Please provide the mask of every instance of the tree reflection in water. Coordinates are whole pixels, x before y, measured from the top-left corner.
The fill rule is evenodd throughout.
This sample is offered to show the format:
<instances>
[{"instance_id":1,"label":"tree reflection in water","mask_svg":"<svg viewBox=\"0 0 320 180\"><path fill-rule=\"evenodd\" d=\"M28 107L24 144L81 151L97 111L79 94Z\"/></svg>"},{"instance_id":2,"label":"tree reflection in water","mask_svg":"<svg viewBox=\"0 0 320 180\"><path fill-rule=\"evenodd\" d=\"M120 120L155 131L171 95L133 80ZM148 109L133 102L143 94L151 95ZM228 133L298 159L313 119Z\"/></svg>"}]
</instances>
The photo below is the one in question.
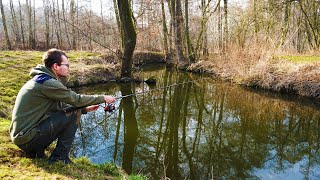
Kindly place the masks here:
<instances>
[{"instance_id":1,"label":"tree reflection in water","mask_svg":"<svg viewBox=\"0 0 320 180\"><path fill-rule=\"evenodd\" d=\"M313 105L305 99L297 100L296 96L285 96L280 94L247 90L239 86L199 77L189 75L171 70L162 69L157 71L144 72L144 76L155 76L157 80L157 88L192 79L196 82L172 87L130 98L125 98L116 104L117 110L113 115L106 114L101 110L95 113L90 113L82 118L82 131L77 134L73 151L76 156L87 156L95 163L114 162L124 168L127 172L142 173L153 179L159 179L166 176L172 179L205 179L236 178L263 178L274 177L280 179L301 178L319 178L320 162L319 154L320 122L320 114L319 105ZM136 91L148 90L148 86L144 84L127 85L121 86L116 86L107 93L124 94L130 94ZM107 84L84 89L83 91L94 93L104 93L105 87L111 86ZM108 117L103 123L96 125L104 117Z\"/></svg>"}]
</instances>

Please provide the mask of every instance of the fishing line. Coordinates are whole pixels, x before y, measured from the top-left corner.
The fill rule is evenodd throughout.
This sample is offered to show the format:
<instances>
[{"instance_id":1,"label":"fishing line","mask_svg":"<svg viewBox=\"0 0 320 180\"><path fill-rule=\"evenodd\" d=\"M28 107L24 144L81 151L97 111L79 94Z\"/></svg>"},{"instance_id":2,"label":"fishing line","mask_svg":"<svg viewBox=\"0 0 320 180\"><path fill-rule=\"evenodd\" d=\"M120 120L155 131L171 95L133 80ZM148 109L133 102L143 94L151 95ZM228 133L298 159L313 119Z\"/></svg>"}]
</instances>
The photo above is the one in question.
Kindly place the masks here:
<instances>
[{"instance_id":1,"label":"fishing line","mask_svg":"<svg viewBox=\"0 0 320 180\"><path fill-rule=\"evenodd\" d=\"M180 85L193 82L195 81L191 80L189 81L178 83L173 84L166 86L164 86L162 87L149 90L140 92L138 92L131 94L120 96L116 97L117 101L119 99L126 98L132 96L140 95L143 94L148 93L150 92L159 90L164 89L171 87Z\"/></svg>"},{"instance_id":2,"label":"fishing line","mask_svg":"<svg viewBox=\"0 0 320 180\"><path fill-rule=\"evenodd\" d=\"M133 96L145 94L150 92L155 91L172 87L180 85L189 83L193 83L194 81L190 80L192 81L189 81L178 83L173 84L166 86L145 91L138 92L131 94L120 96L116 97L116 100L120 100L124 98L127 98ZM120 107L116 108L114 104L109 104L105 103L104 102L105 106L104 106L100 104L97 105L103 108L104 108L105 113L105 117L100 121L98 121L95 127L91 129L97 128L96 127L101 124L115 113ZM110 113L107 117L106 114L108 112Z\"/></svg>"}]
</instances>

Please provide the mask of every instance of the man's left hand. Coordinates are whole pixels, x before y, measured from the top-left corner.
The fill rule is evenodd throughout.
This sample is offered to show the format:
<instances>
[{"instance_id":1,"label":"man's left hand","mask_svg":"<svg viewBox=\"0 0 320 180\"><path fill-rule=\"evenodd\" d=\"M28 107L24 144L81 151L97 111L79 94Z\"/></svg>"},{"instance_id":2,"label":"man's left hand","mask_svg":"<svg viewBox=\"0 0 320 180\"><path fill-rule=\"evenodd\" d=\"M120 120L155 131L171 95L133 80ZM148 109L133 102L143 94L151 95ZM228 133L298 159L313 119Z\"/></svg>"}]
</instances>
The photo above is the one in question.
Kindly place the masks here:
<instances>
[{"instance_id":1,"label":"man's left hand","mask_svg":"<svg viewBox=\"0 0 320 180\"><path fill-rule=\"evenodd\" d=\"M90 105L92 106L88 106L84 109L86 109L86 112L96 111L99 107L99 105Z\"/></svg>"}]
</instances>

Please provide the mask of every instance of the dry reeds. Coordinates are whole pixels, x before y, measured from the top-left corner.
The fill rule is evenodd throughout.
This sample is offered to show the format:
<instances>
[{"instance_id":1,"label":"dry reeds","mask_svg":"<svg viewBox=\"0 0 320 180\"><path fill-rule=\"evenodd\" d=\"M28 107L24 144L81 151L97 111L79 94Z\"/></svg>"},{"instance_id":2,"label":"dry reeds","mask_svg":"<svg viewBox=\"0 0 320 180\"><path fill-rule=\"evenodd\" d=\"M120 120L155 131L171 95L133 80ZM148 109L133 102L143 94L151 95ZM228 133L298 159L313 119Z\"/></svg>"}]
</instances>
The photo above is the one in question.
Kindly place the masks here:
<instances>
[{"instance_id":1,"label":"dry reeds","mask_svg":"<svg viewBox=\"0 0 320 180\"><path fill-rule=\"evenodd\" d=\"M320 61L308 62L294 62L283 59L272 49L262 45L244 48L239 47L234 45L235 46L229 46L225 53L221 54L213 54L206 60L202 60L190 66L189 70L196 72L207 72L233 82L249 86L254 86L275 91L295 93L304 96L320 99Z\"/></svg>"}]
</instances>

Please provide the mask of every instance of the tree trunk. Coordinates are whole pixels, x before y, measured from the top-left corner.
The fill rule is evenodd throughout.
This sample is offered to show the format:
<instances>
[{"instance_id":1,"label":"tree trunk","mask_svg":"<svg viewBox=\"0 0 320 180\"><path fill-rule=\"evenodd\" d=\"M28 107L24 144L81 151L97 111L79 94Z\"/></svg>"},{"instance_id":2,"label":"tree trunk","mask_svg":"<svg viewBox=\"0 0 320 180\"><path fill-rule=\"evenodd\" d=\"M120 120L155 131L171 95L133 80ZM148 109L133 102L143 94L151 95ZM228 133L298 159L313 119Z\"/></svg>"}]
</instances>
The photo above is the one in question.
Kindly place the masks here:
<instances>
[{"instance_id":1,"label":"tree trunk","mask_svg":"<svg viewBox=\"0 0 320 180\"><path fill-rule=\"evenodd\" d=\"M76 1L72 0L70 2L70 15L72 27L71 26L72 30L71 29L72 33L71 38L72 36L71 43L72 45L71 46L73 50L76 50L77 49L76 42L76 36L75 21L75 2Z\"/></svg>"},{"instance_id":2,"label":"tree trunk","mask_svg":"<svg viewBox=\"0 0 320 180\"><path fill-rule=\"evenodd\" d=\"M61 20L60 13L59 0L57 0L56 3L56 13L57 11L56 16L57 14L56 21L57 24L56 29L57 34L59 37L58 41L59 47L60 48L64 47L63 46L63 42L61 32L62 28L61 27Z\"/></svg>"},{"instance_id":3,"label":"tree trunk","mask_svg":"<svg viewBox=\"0 0 320 180\"><path fill-rule=\"evenodd\" d=\"M218 15L218 35L219 51L223 50L222 49L222 17L221 13L220 0L218 3L218 10L217 8L218 12L217 11Z\"/></svg>"},{"instance_id":4,"label":"tree trunk","mask_svg":"<svg viewBox=\"0 0 320 180\"><path fill-rule=\"evenodd\" d=\"M117 5L118 3L118 8L119 12L121 27L123 31L122 37L124 46L122 50L122 62L121 73L121 77L131 77L132 75L132 58L136 43L136 33L135 28L133 23L131 7L130 8L129 0L118 0Z\"/></svg>"},{"instance_id":5,"label":"tree trunk","mask_svg":"<svg viewBox=\"0 0 320 180\"><path fill-rule=\"evenodd\" d=\"M23 48L25 48L25 40L24 31L23 22L24 22L22 14L22 9L21 5L20 0L18 1L19 5L19 10L20 22L21 36L22 38Z\"/></svg>"},{"instance_id":6,"label":"tree trunk","mask_svg":"<svg viewBox=\"0 0 320 180\"><path fill-rule=\"evenodd\" d=\"M283 46L288 33L289 27L289 22L290 10L291 10L290 6L290 2L286 1L285 4L284 13L284 17L281 29L281 37L279 45L280 47Z\"/></svg>"},{"instance_id":7,"label":"tree trunk","mask_svg":"<svg viewBox=\"0 0 320 180\"><path fill-rule=\"evenodd\" d=\"M228 26L228 0L224 0L224 50L225 50L228 43L228 37L229 39L228 35L229 37L228 33L229 35Z\"/></svg>"},{"instance_id":8,"label":"tree trunk","mask_svg":"<svg viewBox=\"0 0 320 180\"><path fill-rule=\"evenodd\" d=\"M32 45L32 49L36 49L36 23L35 8L35 0L33 0L33 34Z\"/></svg>"},{"instance_id":9,"label":"tree trunk","mask_svg":"<svg viewBox=\"0 0 320 180\"><path fill-rule=\"evenodd\" d=\"M71 46L71 44L69 36L69 30L67 24L68 20L66 19L65 6L65 0L60 1L62 2L62 13L63 21L64 29L64 33L66 37L67 42L69 46L70 48Z\"/></svg>"},{"instance_id":10,"label":"tree trunk","mask_svg":"<svg viewBox=\"0 0 320 180\"><path fill-rule=\"evenodd\" d=\"M10 11L12 19L12 29L15 35L15 42L16 44L20 44L21 42L19 31L19 29L16 13L13 5L13 1L11 0L10 1Z\"/></svg>"},{"instance_id":11,"label":"tree trunk","mask_svg":"<svg viewBox=\"0 0 320 180\"><path fill-rule=\"evenodd\" d=\"M189 29L189 13L188 8L189 8L188 4L188 0L185 0L185 34L187 45L188 54L187 56L190 62L193 63L195 62L195 58L194 49L190 38Z\"/></svg>"},{"instance_id":12,"label":"tree trunk","mask_svg":"<svg viewBox=\"0 0 320 180\"><path fill-rule=\"evenodd\" d=\"M174 49L173 46L173 19L172 4L170 0L166 1L168 2L169 11L170 15L171 19L170 17L169 32L169 53L172 54L173 54ZM171 59L168 59L167 63L172 64L173 64L173 58L169 58Z\"/></svg>"},{"instance_id":13,"label":"tree trunk","mask_svg":"<svg viewBox=\"0 0 320 180\"><path fill-rule=\"evenodd\" d=\"M164 4L163 0L161 0L161 4L162 16L163 34L164 47L163 48L166 55L167 55L169 51L168 48L168 32L167 28L166 21L165 11Z\"/></svg>"},{"instance_id":14,"label":"tree trunk","mask_svg":"<svg viewBox=\"0 0 320 180\"><path fill-rule=\"evenodd\" d=\"M175 3L172 4L172 7L174 7L173 15L174 25L174 33L175 39L176 53L178 60L178 67L182 69L185 69L189 64L184 56L182 46L182 27L181 29L182 23L182 17L181 4L181 0L176 0ZM173 3L174 0L172 0Z\"/></svg>"},{"instance_id":15,"label":"tree trunk","mask_svg":"<svg viewBox=\"0 0 320 180\"><path fill-rule=\"evenodd\" d=\"M204 56L208 56L209 55L208 46L208 36L207 31L208 25L207 21L208 23L207 13L207 9L208 5L207 5L205 0L202 0L201 2L202 14L202 18L201 22L202 27L201 31L203 31L202 39L203 41L203 45L202 52Z\"/></svg>"},{"instance_id":16,"label":"tree trunk","mask_svg":"<svg viewBox=\"0 0 320 180\"><path fill-rule=\"evenodd\" d=\"M102 32L103 38L103 44L106 44L106 35L105 37L106 34L104 25L105 23L104 22L103 7L103 3L102 2L104 1L100 0L101 7L100 11L101 21Z\"/></svg>"},{"instance_id":17,"label":"tree trunk","mask_svg":"<svg viewBox=\"0 0 320 180\"><path fill-rule=\"evenodd\" d=\"M32 14L31 1L27 0L26 1L27 10L28 18L29 32L28 40L28 44L29 48L32 48L33 35L32 28Z\"/></svg>"},{"instance_id":18,"label":"tree trunk","mask_svg":"<svg viewBox=\"0 0 320 180\"><path fill-rule=\"evenodd\" d=\"M51 27L53 27L53 31L55 32L57 40L58 46L58 48L61 48L61 44L60 29L57 27L59 26L58 19L56 11L58 11L58 8L55 7L55 3L54 0L52 2L52 17L53 23L52 21L53 26Z\"/></svg>"},{"instance_id":19,"label":"tree trunk","mask_svg":"<svg viewBox=\"0 0 320 180\"><path fill-rule=\"evenodd\" d=\"M310 1L306 0L307 1L299 1L300 8L305 18L305 27L307 32L308 40L310 45L313 49L318 50L320 46L320 22L319 13L315 13L319 11L319 6L317 3L317 2L309 0Z\"/></svg>"},{"instance_id":20,"label":"tree trunk","mask_svg":"<svg viewBox=\"0 0 320 180\"><path fill-rule=\"evenodd\" d=\"M257 8L257 2L256 1L258 0L253 0L253 8L254 22L254 31L256 36L259 30L259 25L257 19L257 13L258 15Z\"/></svg>"},{"instance_id":21,"label":"tree trunk","mask_svg":"<svg viewBox=\"0 0 320 180\"><path fill-rule=\"evenodd\" d=\"M0 6L2 18L4 33L5 31L5 36L7 47L10 51L12 49L9 37L7 28L6 23L6 19L4 11L4 9L3 5L2 0L0 0Z\"/></svg>"},{"instance_id":22,"label":"tree trunk","mask_svg":"<svg viewBox=\"0 0 320 180\"><path fill-rule=\"evenodd\" d=\"M45 21L45 33L46 45L46 49L49 49L50 45L50 24L49 20L50 16L49 14L50 10L50 7L47 1L48 0L43 0L44 11Z\"/></svg>"},{"instance_id":23,"label":"tree trunk","mask_svg":"<svg viewBox=\"0 0 320 180\"><path fill-rule=\"evenodd\" d=\"M121 49L125 48L124 47L124 44L123 43L125 42L123 38L124 38L123 33L123 31L121 25L119 13L119 10L117 6L117 0L113 0L115 13L116 17L117 26L119 35L122 39L121 40Z\"/></svg>"}]
</instances>

